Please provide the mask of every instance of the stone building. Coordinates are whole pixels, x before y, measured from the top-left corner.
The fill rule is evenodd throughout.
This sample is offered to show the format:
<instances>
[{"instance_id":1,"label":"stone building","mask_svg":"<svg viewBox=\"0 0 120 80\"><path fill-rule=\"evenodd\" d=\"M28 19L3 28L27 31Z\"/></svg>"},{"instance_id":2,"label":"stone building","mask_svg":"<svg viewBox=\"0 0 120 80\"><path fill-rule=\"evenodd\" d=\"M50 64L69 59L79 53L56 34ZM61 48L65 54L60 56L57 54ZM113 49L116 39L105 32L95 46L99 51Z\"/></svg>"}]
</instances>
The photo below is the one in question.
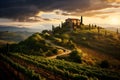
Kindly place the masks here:
<instances>
[{"instance_id":1,"label":"stone building","mask_svg":"<svg viewBox=\"0 0 120 80\"><path fill-rule=\"evenodd\" d=\"M70 28L74 30L82 26L80 25L83 25L83 19L81 15L81 19L71 18L66 19L65 22L69 27Z\"/></svg>"}]
</instances>

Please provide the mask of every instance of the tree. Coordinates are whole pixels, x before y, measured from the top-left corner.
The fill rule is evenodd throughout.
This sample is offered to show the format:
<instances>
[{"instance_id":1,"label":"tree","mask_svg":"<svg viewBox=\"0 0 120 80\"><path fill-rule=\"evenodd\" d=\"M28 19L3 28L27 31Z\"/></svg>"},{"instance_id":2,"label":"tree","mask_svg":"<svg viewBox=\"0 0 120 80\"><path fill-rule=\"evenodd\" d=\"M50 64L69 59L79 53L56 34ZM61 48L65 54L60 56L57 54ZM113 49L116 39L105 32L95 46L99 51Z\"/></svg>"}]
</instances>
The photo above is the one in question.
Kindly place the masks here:
<instances>
[{"instance_id":1,"label":"tree","mask_svg":"<svg viewBox=\"0 0 120 80\"><path fill-rule=\"evenodd\" d=\"M55 28L53 24L52 26L52 30L53 32Z\"/></svg>"},{"instance_id":2,"label":"tree","mask_svg":"<svg viewBox=\"0 0 120 80\"><path fill-rule=\"evenodd\" d=\"M70 60L71 58L73 62L83 63L82 62L81 55L82 54L78 52L80 51L74 50L70 53Z\"/></svg>"},{"instance_id":3,"label":"tree","mask_svg":"<svg viewBox=\"0 0 120 80\"><path fill-rule=\"evenodd\" d=\"M95 29L97 26L98 25L95 25Z\"/></svg>"},{"instance_id":4,"label":"tree","mask_svg":"<svg viewBox=\"0 0 120 80\"><path fill-rule=\"evenodd\" d=\"M91 25L89 23L89 32L91 29Z\"/></svg>"},{"instance_id":5,"label":"tree","mask_svg":"<svg viewBox=\"0 0 120 80\"><path fill-rule=\"evenodd\" d=\"M118 27L116 33L119 34L119 32Z\"/></svg>"},{"instance_id":6,"label":"tree","mask_svg":"<svg viewBox=\"0 0 120 80\"><path fill-rule=\"evenodd\" d=\"M83 16L81 16L81 20L80 25L83 25Z\"/></svg>"},{"instance_id":7,"label":"tree","mask_svg":"<svg viewBox=\"0 0 120 80\"><path fill-rule=\"evenodd\" d=\"M48 33L50 31L46 30L44 30L43 29L42 34Z\"/></svg>"},{"instance_id":8,"label":"tree","mask_svg":"<svg viewBox=\"0 0 120 80\"><path fill-rule=\"evenodd\" d=\"M97 27L98 33L99 35L100 31L100 27Z\"/></svg>"},{"instance_id":9,"label":"tree","mask_svg":"<svg viewBox=\"0 0 120 80\"><path fill-rule=\"evenodd\" d=\"M105 36L107 36L107 31L105 29Z\"/></svg>"},{"instance_id":10,"label":"tree","mask_svg":"<svg viewBox=\"0 0 120 80\"><path fill-rule=\"evenodd\" d=\"M61 22L61 26L63 29L63 22Z\"/></svg>"}]
</instances>

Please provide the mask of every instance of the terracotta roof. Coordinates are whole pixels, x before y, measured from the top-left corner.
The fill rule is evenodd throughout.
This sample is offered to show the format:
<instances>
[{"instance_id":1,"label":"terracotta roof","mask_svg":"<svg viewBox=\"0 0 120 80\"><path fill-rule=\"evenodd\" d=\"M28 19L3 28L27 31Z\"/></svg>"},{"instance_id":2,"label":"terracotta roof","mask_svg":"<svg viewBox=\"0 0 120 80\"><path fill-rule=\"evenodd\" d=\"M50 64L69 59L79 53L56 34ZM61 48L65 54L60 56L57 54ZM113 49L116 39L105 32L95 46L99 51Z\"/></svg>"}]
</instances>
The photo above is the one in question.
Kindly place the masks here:
<instances>
[{"instance_id":1,"label":"terracotta roof","mask_svg":"<svg viewBox=\"0 0 120 80\"><path fill-rule=\"evenodd\" d=\"M73 18L69 18L65 20L71 19L69 20L81 20L79 19Z\"/></svg>"}]
</instances>

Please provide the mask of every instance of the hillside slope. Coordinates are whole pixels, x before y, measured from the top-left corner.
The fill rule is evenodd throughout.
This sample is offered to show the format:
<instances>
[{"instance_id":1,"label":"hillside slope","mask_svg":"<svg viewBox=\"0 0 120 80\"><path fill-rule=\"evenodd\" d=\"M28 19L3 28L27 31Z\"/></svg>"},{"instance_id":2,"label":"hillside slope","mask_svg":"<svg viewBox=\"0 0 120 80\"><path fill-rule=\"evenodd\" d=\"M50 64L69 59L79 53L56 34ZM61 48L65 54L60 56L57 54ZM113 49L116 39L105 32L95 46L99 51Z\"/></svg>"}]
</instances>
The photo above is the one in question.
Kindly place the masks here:
<instances>
[{"instance_id":1,"label":"hillside slope","mask_svg":"<svg viewBox=\"0 0 120 80\"><path fill-rule=\"evenodd\" d=\"M21 73L23 77L27 78L31 77L31 79L35 77L39 80L39 78L45 78L48 80L52 79L53 80L104 80L118 80L120 79L119 74L120 76L119 70L120 72L120 58L119 60L120 54L120 43L120 37L119 33L108 31L102 28L95 27L91 29L90 30L88 25L83 25L84 28L80 28L75 30L69 30L65 28L67 27L56 27L53 31L49 31L45 30L41 33L36 33L24 40L16 44L8 44L5 46L0 48L0 53L2 53L0 60L3 61L8 64L13 68L14 68L16 72ZM24 74L28 75L25 77Z\"/></svg>"},{"instance_id":2,"label":"hillside slope","mask_svg":"<svg viewBox=\"0 0 120 80\"><path fill-rule=\"evenodd\" d=\"M98 26L98 28L96 25L91 28L90 27L89 25L83 25L82 28L79 28L75 30L70 31L69 29L68 31L66 26L62 26L61 28L56 27L53 32L54 34L51 35L54 40L58 43L64 43L64 47L65 45L65 43L68 47L69 44L66 43L68 43L71 41L74 43L76 44L74 45L81 46L82 46L93 49L94 50L104 53L120 60L120 34L117 32L115 32L109 31L105 29Z\"/></svg>"}]
</instances>

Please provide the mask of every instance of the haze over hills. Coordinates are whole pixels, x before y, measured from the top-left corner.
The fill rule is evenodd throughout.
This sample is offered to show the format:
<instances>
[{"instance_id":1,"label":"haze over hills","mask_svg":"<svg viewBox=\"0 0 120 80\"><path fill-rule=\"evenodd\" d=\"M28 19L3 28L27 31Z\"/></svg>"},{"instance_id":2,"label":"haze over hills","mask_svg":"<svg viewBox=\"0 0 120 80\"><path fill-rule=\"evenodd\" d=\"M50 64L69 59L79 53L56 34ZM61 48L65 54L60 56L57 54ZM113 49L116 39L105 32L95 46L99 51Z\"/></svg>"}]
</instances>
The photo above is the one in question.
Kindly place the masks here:
<instances>
[{"instance_id":1,"label":"haze over hills","mask_svg":"<svg viewBox=\"0 0 120 80\"><path fill-rule=\"evenodd\" d=\"M12 43L17 42L24 40L34 33L36 32L40 32L43 30L39 29L33 29L22 27L8 26L6 26L0 25L0 44L1 42L0 46L1 45L8 43Z\"/></svg>"},{"instance_id":2,"label":"haze over hills","mask_svg":"<svg viewBox=\"0 0 120 80\"><path fill-rule=\"evenodd\" d=\"M17 42L24 40L34 33L32 30L32 29L25 28L21 28L9 26L0 26L0 45L3 45L8 43L12 44L10 43L17 43L15 42L19 43Z\"/></svg>"},{"instance_id":3,"label":"haze over hills","mask_svg":"<svg viewBox=\"0 0 120 80\"><path fill-rule=\"evenodd\" d=\"M32 28L20 27L12 26L8 26L0 25L0 31L4 31L17 32L22 32L20 31L25 32L25 31L28 32L43 32L41 31L45 29L36 29ZM116 32L117 31L117 27L104 27L105 29ZM120 32L120 28L118 28L119 33ZM49 29L48 28L48 30L49 30Z\"/></svg>"},{"instance_id":4,"label":"haze over hills","mask_svg":"<svg viewBox=\"0 0 120 80\"><path fill-rule=\"evenodd\" d=\"M105 29L116 32L118 28L118 30L119 34L120 32L120 28L110 27L106 27Z\"/></svg>"},{"instance_id":5,"label":"haze over hills","mask_svg":"<svg viewBox=\"0 0 120 80\"><path fill-rule=\"evenodd\" d=\"M24 31L31 32L41 32L43 30L41 29L36 29L32 28L34 29L22 27L9 26L0 25L0 31L4 31L17 32L26 32Z\"/></svg>"}]
</instances>

